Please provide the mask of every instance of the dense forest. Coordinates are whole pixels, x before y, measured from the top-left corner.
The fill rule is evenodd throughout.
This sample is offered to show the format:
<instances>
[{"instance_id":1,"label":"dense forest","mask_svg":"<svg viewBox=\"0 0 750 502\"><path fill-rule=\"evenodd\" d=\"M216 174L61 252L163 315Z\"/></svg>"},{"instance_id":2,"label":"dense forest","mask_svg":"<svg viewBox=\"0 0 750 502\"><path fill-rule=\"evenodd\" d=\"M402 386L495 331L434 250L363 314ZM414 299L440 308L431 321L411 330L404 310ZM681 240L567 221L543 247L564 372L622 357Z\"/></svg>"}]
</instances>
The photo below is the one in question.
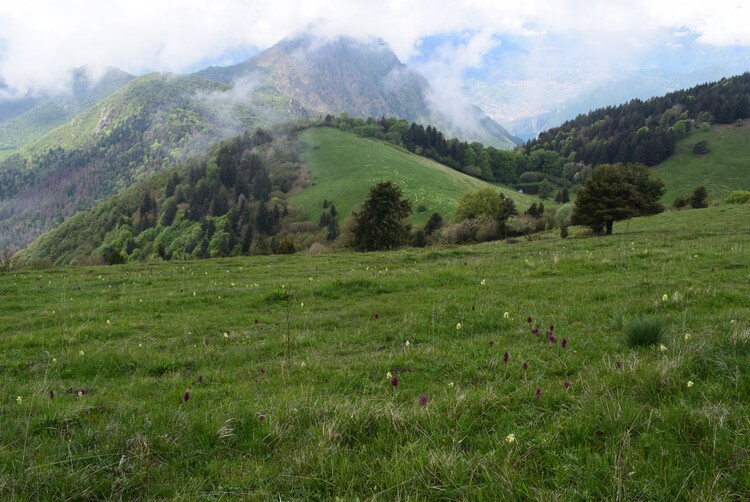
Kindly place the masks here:
<instances>
[{"instance_id":1,"label":"dense forest","mask_svg":"<svg viewBox=\"0 0 750 502\"><path fill-rule=\"evenodd\" d=\"M527 143L524 148L528 154L541 150L551 151L568 160L593 165L608 163L630 163L635 162L653 166L663 161L673 153L676 141L688 135L692 128L714 123L727 124L750 117L750 72L738 76L700 85L643 101L636 99L619 106L601 108L566 122L560 126L540 133L538 138Z\"/></svg>"},{"instance_id":2,"label":"dense forest","mask_svg":"<svg viewBox=\"0 0 750 502\"><path fill-rule=\"evenodd\" d=\"M163 259L182 258L202 258L243 254L294 252L292 240L274 239L283 226L287 234L295 230L294 218L286 204L285 195L293 189L301 178L300 149L294 128L272 130L260 129L218 144L202 154L190 158L180 166L159 174L88 211L80 213L33 243L23 255L27 261L40 257L50 257L57 264L84 263L118 263L158 256ZM299 222L297 227L309 232L319 232L324 242L329 229Z\"/></svg>"}]
</instances>

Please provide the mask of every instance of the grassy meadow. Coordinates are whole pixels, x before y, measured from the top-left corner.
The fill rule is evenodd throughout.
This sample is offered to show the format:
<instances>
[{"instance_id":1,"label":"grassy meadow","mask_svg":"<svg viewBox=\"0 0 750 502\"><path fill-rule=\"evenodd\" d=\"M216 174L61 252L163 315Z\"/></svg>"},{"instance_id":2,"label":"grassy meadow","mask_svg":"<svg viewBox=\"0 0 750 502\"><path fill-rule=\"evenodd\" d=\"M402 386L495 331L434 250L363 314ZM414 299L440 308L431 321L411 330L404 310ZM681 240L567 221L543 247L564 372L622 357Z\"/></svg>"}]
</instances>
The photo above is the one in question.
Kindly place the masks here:
<instances>
[{"instance_id":1,"label":"grassy meadow","mask_svg":"<svg viewBox=\"0 0 750 502\"><path fill-rule=\"evenodd\" d=\"M0 358L0 499L177 499L512 500L738 500L750 497L750 205L691 210L616 223L613 237L561 239L552 234L530 241L385 253L275 256L104 267L14 271L1 275ZM665 333L656 345L629 347L625 333L632 322L647 317L661 319Z\"/></svg>"},{"instance_id":2,"label":"grassy meadow","mask_svg":"<svg viewBox=\"0 0 750 502\"><path fill-rule=\"evenodd\" d=\"M723 201L733 190L750 190L748 183L750 168L748 157L750 153L750 121L744 121L739 125L714 125L706 131L698 129L692 131L690 135L677 143L675 154L654 168L654 176L662 178L665 183L666 192L662 199L662 203L667 206L671 205L677 197L689 197L698 186L707 187L709 200ZM703 156L692 153L693 145L700 141L708 141L709 152Z\"/></svg>"},{"instance_id":3,"label":"grassy meadow","mask_svg":"<svg viewBox=\"0 0 750 502\"><path fill-rule=\"evenodd\" d=\"M395 182L402 190L403 196L411 201L413 214L409 221L416 225L424 225L432 213L437 212L447 219L452 215L462 195L466 192L488 186L492 186L515 200L518 208L523 211L534 202L539 202L538 198L520 194L511 189L491 184L469 176L426 158L414 155L403 149L382 141L368 139L326 127L308 129L302 133L300 138L306 147L305 157L307 162L310 185L291 199L292 204L299 206L312 221L316 221L323 209L321 205L324 199L334 202L341 222L366 199L370 187L381 181L388 180ZM424 211L417 211L420 205L426 207Z\"/></svg>"}]
</instances>

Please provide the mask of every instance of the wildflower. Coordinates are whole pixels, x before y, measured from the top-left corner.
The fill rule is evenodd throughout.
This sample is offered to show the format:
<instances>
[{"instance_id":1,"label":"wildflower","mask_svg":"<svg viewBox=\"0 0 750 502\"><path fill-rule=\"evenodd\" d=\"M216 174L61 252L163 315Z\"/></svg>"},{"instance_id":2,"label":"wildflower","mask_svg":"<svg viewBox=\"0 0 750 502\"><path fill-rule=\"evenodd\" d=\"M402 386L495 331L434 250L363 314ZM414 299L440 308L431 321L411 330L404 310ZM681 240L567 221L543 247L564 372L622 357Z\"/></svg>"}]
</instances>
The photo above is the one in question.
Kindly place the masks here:
<instances>
[{"instance_id":1,"label":"wildflower","mask_svg":"<svg viewBox=\"0 0 750 502\"><path fill-rule=\"evenodd\" d=\"M550 340L551 343L556 344L556 340L557 341L555 336L550 336L549 340Z\"/></svg>"},{"instance_id":2,"label":"wildflower","mask_svg":"<svg viewBox=\"0 0 750 502\"><path fill-rule=\"evenodd\" d=\"M523 362L522 367L523 370L527 370L528 368L528 362Z\"/></svg>"},{"instance_id":3,"label":"wildflower","mask_svg":"<svg viewBox=\"0 0 750 502\"><path fill-rule=\"evenodd\" d=\"M528 318L527 316L527 321L530 325L532 322L532 317L530 316Z\"/></svg>"},{"instance_id":4,"label":"wildflower","mask_svg":"<svg viewBox=\"0 0 750 502\"><path fill-rule=\"evenodd\" d=\"M460 322L456 324L456 330L460 330L462 329L462 325Z\"/></svg>"},{"instance_id":5,"label":"wildflower","mask_svg":"<svg viewBox=\"0 0 750 502\"><path fill-rule=\"evenodd\" d=\"M257 417L259 421L264 421L266 418L266 416L264 412L262 411L257 413Z\"/></svg>"},{"instance_id":6,"label":"wildflower","mask_svg":"<svg viewBox=\"0 0 750 502\"><path fill-rule=\"evenodd\" d=\"M490 340L489 342L489 346L492 347L494 344L495 343L494 340Z\"/></svg>"},{"instance_id":7,"label":"wildflower","mask_svg":"<svg viewBox=\"0 0 750 502\"><path fill-rule=\"evenodd\" d=\"M52 360L52 363L56 363L57 361L56 357L55 359L54 357Z\"/></svg>"},{"instance_id":8,"label":"wildflower","mask_svg":"<svg viewBox=\"0 0 750 502\"><path fill-rule=\"evenodd\" d=\"M567 344L567 339L565 338L563 338L561 342L561 348L564 349L566 348Z\"/></svg>"},{"instance_id":9,"label":"wildflower","mask_svg":"<svg viewBox=\"0 0 750 502\"><path fill-rule=\"evenodd\" d=\"M260 373L261 375L265 374L265 370L264 368L260 368Z\"/></svg>"},{"instance_id":10,"label":"wildflower","mask_svg":"<svg viewBox=\"0 0 750 502\"><path fill-rule=\"evenodd\" d=\"M686 333L684 336L685 341L689 340L691 338L691 334L690 333Z\"/></svg>"},{"instance_id":11,"label":"wildflower","mask_svg":"<svg viewBox=\"0 0 750 502\"><path fill-rule=\"evenodd\" d=\"M666 294L665 293L662 297L662 302L667 302L668 300L668 295Z\"/></svg>"},{"instance_id":12,"label":"wildflower","mask_svg":"<svg viewBox=\"0 0 750 502\"><path fill-rule=\"evenodd\" d=\"M454 382L449 382L448 386L449 388L453 388L454 386Z\"/></svg>"},{"instance_id":13,"label":"wildflower","mask_svg":"<svg viewBox=\"0 0 750 502\"><path fill-rule=\"evenodd\" d=\"M552 332L554 331L554 325L550 325L549 331Z\"/></svg>"},{"instance_id":14,"label":"wildflower","mask_svg":"<svg viewBox=\"0 0 750 502\"><path fill-rule=\"evenodd\" d=\"M508 444L512 444L516 442L515 434L511 433L507 435L505 439Z\"/></svg>"},{"instance_id":15,"label":"wildflower","mask_svg":"<svg viewBox=\"0 0 750 502\"><path fill-rule=\"evenodd\" d=\"M202 384L204 382L204 378L203 375L199 375L198 378L198 382Z\"/></svg>"},{"instance_id":16,"label":"wildflower","mask_svg":"<svg viewBox=\"0 0 750 502\"><path fill-rule=\"evenodd\" d=\"M228 332L225 332L224 334L224 338L227 339L229 338L229 336Z\"/></svg>"},{"instance_id":17,"label":"wildflower","mask_svg":"<svg viewBox=\"0 0 750 502\"><path fill-rule=\"evenodd\" d=\"M51 400L55 398L55 394L54 390L50 390L49 395L49 397Z\"/></svg>"},{"instance_id":18,"label":"wildflower","mask_svg":"<svg viewBox=\"0 0 750 502\"><path fill-rule=\"evenodd\" d=\"M538 400L540 397L542 392L540 388L541 387L537 387L535 392L535 396Z\"/></svg>"},{"instance_id":19,"label":"wildflower","mask_svg":"<svg viewBox=\"0 0 750 502\"><path fill-rule=\"evenodd\" d=\"M23 399L20 395L18 396L17 396L16 400L18 404L22 404L23 400Z\"/></svg>"},{"instance_id":20,"label":"wildflower","mask_svg":"<svg viewBox=\"0 0 750 502\"><path fill-rule=\"evenodd\" d=\"M509 353L506 351L503 356L503 359L504 363L507 363L509 359Z\"/></svg>"},{"instance_id":21,"label":"wildflower","mask_svg":"<svg viewBox=\"0 0 750 502\"><path fill-rule=\"evenodd\" d=\"M505 313L504 311L503 318L505 319L509 319L510 317L510 315L508 311L506 311Z\"/></svg>"},{"instance_id":22,"label":"wildflower","mask_svg":"<svg viewBox=\"0 0 750 502\"><path fill-rule=\"evenodd\" d=\"M395 376L391 379L391 383L394 388L396 388L398 385L398 380L397 376Z\"/></svg>"},{"instance_id":23,"label":"wildflower","mask_svg":"<svg viewBox=\"0 0 750 502\"><path fill-rule=\"evenodd\" d=\"M407 347L411 346L410 345L410 341L408 340L406 340L405 345Z\"/></svg>"},{"instance_id":24,"label":"wildflower","mask_svg":"<svg viewBox=\"0 0 750 502\"><path fill-rule=\"evenodd\" d=\"M85 354L83 350L80 350L79 353L80 356L84 356Z\"/></svg>"},{"instance_id":25,"label":"wildflower","mask_svg":"<svg viewBox=\"0 0 750 502\"><path fill-rule=\"evenodd\" d=\"M388 372L387 372L386 376L388 380L391 380L393 377L392 373L390 371Z\"/></svg>"},{"instance_id":26,"label":"wildflower","mask_svg":"<svg viewBox=\"0 0 750 502\"><path fill-rule=\"evenodd\" d=\"M687 383L687 388L691 388L694 384L694 382L689 380Z\"/></svg>"},{"instance_id":27,"label":"wildflower","mask_svg":"<svg viewBox=\"0 0 750 502\"><path fill-rule=\"evenodd\" d=\"M563 385L566 390L571 386L571 382L567 380L565 381L564 381Z\"/></svg>"},{"instance_id":28,"label":"wildflower","mask_svg":"<svg viewBox=\"0 0 750 502\"><path fill-rule=\"evenodd\" d=\"M667 349L666 345L660 344L659 349L661 352L665 352Z\"/></svg>"},{"instance_id":29,"label":"wildflower","mask_svg":"<svg viewBox=\"0 0 750 502\"><path fill-rule=\"evenodd\" d=\"M484 278L481 282L481 285L485 285L486 284L486 280Z\"/></svg>"},{"instance_id":30,"label":"wildflower","mask_svg":"<svg viewBox=\"0 0 750 502\"><path fill-rule=\"evenodd\" d=\"M735 324L736 322L735 318L734 320L733 318L730 322L730 324Z\"/></svg>"},{"instance_id":31,"label":"wildflower","mask_svg":"<svg viewBox=\"0 0 750 502\"><path fill-rule=\"evenodd\" d=\"M305 368L306 366L306 364L303 360L300 365L301 368Z\"/></svg>"},{"instance_id":32,"label":"wildflower","mask_svg":"<svg viewBox=\"0 0 750 502\"><path fill-rule=\"evenodd\" d=\"M622 365L621 361L617 360L619 361L616 361L615 365L615 369L619 370L622 366Z\"/></svg>"},{"instance_id":33,"label":"wildflower","mask_svg":"<svg viewBox=\"0 0 750 502\"><path fill-rule=\"evenodd\" d=\"M373 316L375 320L379 319L379 313L377 312L375 312Z\"/></svg>"},{"instance_id":34,"label":"wildflower","mask_svg":"<svg viewBox=\"0 0 750 502\"><path fill-rule=\"evenodd\" d=\"M109 325L111 324L111 321L108 319L107 318L106 324Z\"/></svg>"},{"instance_id":35,"label":"wildflower","mask_svg":"<svg viewBox=\"0 0 750 502\"><path fill-rule=\"evenodd\" d=\"M539 332L538 328L532 328L532 334L537 335L535 336L539 337Z\"/></svg>"},{"instance_id":36,"label":"wildflower","mask_svg":"<svg viewBox=\"0 0 750 502\"><path fill-rule=\"evenodd\" d=\"M428 398L426 394L422 394L419 399L419 402L421 406L426 406L428 403Z\"/></svg>"},{"instance_id":37,"label":"wildflower","mask_svg":"<svg viewBox=\"0 0 750 502\"><path fill-rule=\"evenodd\" d=\"M301 302L301 307L304 307L304 302Z\"/></svg>"},{"instance_id":38,"label":"wildflower","mask_svg":"<svg viewBox=\"0 0 750 502\"><path fill-rule=\"evenodd\" d=\"M190 392L187 390L186 390L183 396L184 403L185 402L187 402L190 398Z\"/></svg>"},{"instance_id":39,"label":"wildflower","mask_svg":"<svg viewBox=\"0 0 750 502\"><path fill-rule=\"evenodd\" d=\"M475 304L473 304L471 308L472 312L475 312L476 308Z\"/></svg>"}]
</instances>

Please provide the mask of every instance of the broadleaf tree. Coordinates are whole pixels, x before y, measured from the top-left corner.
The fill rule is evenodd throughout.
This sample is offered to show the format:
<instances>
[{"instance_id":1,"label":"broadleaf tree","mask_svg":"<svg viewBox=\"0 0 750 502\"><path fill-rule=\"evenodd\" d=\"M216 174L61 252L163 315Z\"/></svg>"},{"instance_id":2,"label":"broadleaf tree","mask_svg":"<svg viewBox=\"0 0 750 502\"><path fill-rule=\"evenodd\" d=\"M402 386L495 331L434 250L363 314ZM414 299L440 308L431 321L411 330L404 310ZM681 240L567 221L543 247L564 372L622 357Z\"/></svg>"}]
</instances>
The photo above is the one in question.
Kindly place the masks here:
<instances>
[{"instance_id":1,"label":"broadleaf tree","mask_svg":"<svg viewBox=\"0 0 750 502\"><path fill-rule=\"evenodd\" d=\"M654 214L662 211L663 207L659 202L659 198L665 193L664 185L661 179L650 179L648 168L641 164L621 164L603 164L596 167L577 194L572 220L573 224L589 226L596 234L605 233L611 236L614 222L645 215Z\"/></svg>"}]
</instances>

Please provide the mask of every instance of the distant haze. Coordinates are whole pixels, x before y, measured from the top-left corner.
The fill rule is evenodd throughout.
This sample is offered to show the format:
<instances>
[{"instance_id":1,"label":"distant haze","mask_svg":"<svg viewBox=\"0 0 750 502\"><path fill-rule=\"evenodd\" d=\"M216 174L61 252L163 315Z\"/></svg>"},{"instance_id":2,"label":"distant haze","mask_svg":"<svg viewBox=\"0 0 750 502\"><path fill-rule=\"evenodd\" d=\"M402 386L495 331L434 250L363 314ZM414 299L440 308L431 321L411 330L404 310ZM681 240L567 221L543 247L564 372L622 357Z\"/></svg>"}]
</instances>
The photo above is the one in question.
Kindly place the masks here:
<instances>
[{"instance_id":1,"label":"distant haze","mask_svg":"<svg viewBox=\"0 0 750 502\"><path fill-rule=\"evenodd\" d=\"M17 99L30 94L68 92L71 85L70 68L87 66L91 79L103 74L101 67L113 66L135 75L153 71L190 72L212 65L233 65L268 47L302 26L324 17L319 36L376 36L385 39L401 60L422 72L431 82L441 100L468 94L489 114L503 123L555 111L550 102L569 96L571 100L619 76L629 76L645 70L664 70L673 75L697 73L714 66L714 75L739 73L750 68L750 1L638 1L622 2L570 0L514 2L470 1L465 2L385 0L381 2L354 2L342 0L214 0L210 2L166 0L155 1L129 0L27 0L0 4L0 100Z\"/></svg>"}]
</instances>

